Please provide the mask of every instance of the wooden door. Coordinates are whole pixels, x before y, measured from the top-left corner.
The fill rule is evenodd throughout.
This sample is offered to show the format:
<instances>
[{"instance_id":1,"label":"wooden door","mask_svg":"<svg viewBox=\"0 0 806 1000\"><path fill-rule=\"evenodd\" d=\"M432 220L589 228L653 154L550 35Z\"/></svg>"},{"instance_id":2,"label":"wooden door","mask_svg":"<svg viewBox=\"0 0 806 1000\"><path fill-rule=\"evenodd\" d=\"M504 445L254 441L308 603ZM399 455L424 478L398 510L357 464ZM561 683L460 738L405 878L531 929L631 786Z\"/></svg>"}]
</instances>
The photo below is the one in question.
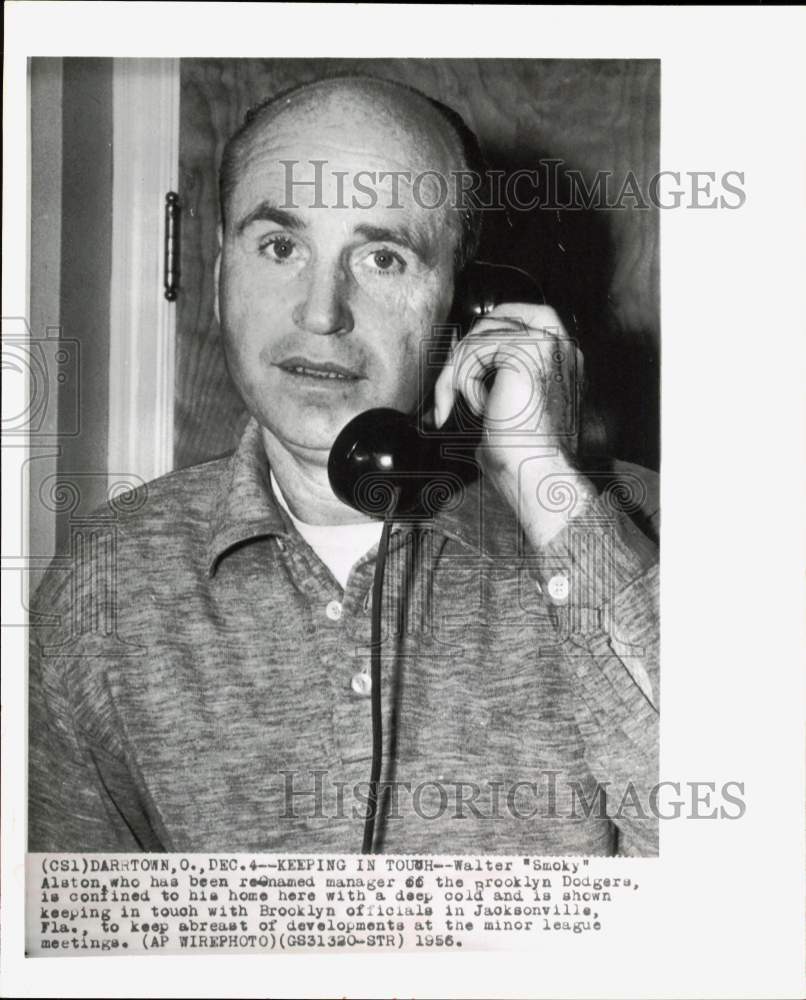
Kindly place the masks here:
<instances>
[{"instance_id":1,"label":"wooden door","mask_svg":"<svg viewBox=\"0 0 806 1000\"><path fill-rule=\"evenodd\" d=\"M502 170L535 169L540 161L561 160L555 203L565 204L563 191L569 171L579 171L590 186L597 171L609 171L615 193L631 171L643 193L659 167L659 62L652 60L556 60L186 59L181 62L180 194L182 209L181 289L177 304L175 463L177 469L232 450L247 417L226 373L219 329L213 313L213 270L217 247L217 168L225 142L252 105L293 85L327 75L349 72L367 73L410 84L456 108L479 136L490 166ZM629 210L630 200L620 209L576 209L538 208L530 212L488 213L483 256L523 267L539 277L548 301L559 310L569 330L580 339L601 407L606 412L611 449L616 456L657 468L659 421L658 210Z\"/></svg>"}]
</instances>

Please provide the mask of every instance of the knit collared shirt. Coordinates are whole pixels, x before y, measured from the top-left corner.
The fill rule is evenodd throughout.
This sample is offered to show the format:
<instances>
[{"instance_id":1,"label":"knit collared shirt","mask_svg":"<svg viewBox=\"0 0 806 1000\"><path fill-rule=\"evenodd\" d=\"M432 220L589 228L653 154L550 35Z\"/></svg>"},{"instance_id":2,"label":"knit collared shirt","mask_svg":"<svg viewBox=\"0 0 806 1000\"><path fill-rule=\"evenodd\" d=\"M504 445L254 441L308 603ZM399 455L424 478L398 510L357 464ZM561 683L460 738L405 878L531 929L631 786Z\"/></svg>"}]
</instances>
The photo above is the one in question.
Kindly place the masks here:
<instances>
[{"instance_id":1,"label":"knit collared shirt","mask_svg":"<svg viewBox=\"0 0 806 1000\"><path fill-rule=\"evenodd\" d=\"M30 662L29 847L37 851L146 851L359 852L361 845L372 740L369 689L371 591L376 548L357 561L343 590L273 497L258 425L250 422L234 455L169 475L120 499L88 521L73 523L70 555L55 561L36 597ZM458 493L433 517L395 526L385 572L382 649L384 738L383 793L374 849L385 853L656 854L657 824L648 808L657 774L658 704L655 546L625 517L599 499L543 552L531 553L506 503L483 482Z\"/></svg>"}]
</instances>

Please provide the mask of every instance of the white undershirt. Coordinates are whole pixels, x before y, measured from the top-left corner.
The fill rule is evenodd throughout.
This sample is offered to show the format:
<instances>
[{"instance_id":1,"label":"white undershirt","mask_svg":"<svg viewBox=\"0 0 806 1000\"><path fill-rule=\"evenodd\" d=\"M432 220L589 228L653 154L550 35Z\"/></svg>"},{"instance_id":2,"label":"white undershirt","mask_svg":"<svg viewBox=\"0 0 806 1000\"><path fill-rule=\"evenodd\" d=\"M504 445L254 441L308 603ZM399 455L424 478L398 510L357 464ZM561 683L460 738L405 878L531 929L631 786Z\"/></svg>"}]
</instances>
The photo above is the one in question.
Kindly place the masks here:
<instances>
[{"instance_id":1,"label":"white undershirt","mask_svg":"<svg viewBox=\"0 0 806 1000\"><path fill-rule=\"evenodd\" d=\"M346 588L349 575L356 562L379 542L384 525L379 521L332 525L313 525L300 521L291 511L276 479L274 473L270 470L270 478L273 491L279 503L288 514L294 525L305 540L328 568L344 590Z\"/></svg>"}]
</instances>

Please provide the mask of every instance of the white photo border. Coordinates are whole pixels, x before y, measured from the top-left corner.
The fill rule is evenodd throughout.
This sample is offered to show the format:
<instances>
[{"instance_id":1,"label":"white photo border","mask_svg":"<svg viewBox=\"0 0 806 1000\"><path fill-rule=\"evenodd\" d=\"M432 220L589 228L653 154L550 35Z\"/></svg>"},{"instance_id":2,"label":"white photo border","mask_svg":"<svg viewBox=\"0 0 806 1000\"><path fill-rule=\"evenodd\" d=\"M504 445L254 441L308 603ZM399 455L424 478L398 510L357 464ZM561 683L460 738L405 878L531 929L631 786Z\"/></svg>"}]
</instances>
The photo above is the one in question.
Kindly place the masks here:
<instances>
[{"instance_id":1,"label":"white photo border","mask_svg":"<svg viewBox=\"0 0 806 1000\"><path fill-rule=\"evenodd\" d=\"M661 776L676 780L742 780L746 788L747 814L735 822L676 821L662 824L661 857L647 879L638 935L626 925L617 947L541 942L534 954L506 954L506 965L482 953L366 956L289 955L34 960L23 957L26 719L24 629L5 627L3 680L2 965L6 996L493 996L802 997L804 990L804 694L804 573L806 321L806 66L802 57L806 10L796 7L525 7L437 5L12 3L5 8L3 280L4 316L28 313L27 61L30 56L434 57L659 58L662 77L662 169L744 172L747 201L736 211L669 210L661 213L663 558L662 563L663 716ZM25 524L16 454L3 448L3 554L19 552ZM4 372L6 404L16 408L25 389ZM21 595L3 582L4 621L11 620Z\"/></svg>"}]
</instances>

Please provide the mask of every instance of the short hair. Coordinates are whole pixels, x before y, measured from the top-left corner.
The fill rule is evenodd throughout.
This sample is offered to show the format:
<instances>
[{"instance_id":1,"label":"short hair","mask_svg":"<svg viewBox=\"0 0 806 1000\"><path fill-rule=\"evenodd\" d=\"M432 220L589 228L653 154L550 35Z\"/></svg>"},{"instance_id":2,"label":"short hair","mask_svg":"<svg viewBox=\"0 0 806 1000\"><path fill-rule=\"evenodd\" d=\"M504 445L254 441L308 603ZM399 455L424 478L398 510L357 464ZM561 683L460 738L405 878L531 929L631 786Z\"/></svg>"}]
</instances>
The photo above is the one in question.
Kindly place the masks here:
<instances>
[{"instance_id":1,"label":"short hair","mask_svg":"<svg viewBox=\"0 0 806 1000\"><path fill-rule=\"evenodd\" d=\"M236 183L241 154L245 143L267 113L296 95L319 84L332 81L362 81L389 86L416 96L428 104L447 125L456 139L464 164L462 168L477 178L486 175L487 166L478 138L456 110L409 85L366 74L335 74L290 87L252 106L247 112L241 125L225 144L219 172L219 199L222 224L226 224L227 206ZM481 239L483 213L470 197L458 209L460 217L460 232L455 254L455 266L458 274L475 258Z\"/></svg>"}]
</instances>

